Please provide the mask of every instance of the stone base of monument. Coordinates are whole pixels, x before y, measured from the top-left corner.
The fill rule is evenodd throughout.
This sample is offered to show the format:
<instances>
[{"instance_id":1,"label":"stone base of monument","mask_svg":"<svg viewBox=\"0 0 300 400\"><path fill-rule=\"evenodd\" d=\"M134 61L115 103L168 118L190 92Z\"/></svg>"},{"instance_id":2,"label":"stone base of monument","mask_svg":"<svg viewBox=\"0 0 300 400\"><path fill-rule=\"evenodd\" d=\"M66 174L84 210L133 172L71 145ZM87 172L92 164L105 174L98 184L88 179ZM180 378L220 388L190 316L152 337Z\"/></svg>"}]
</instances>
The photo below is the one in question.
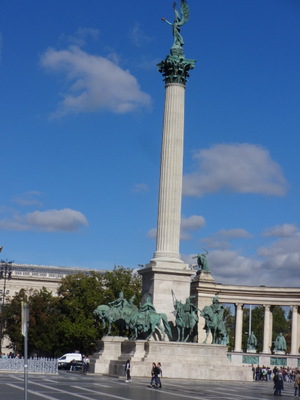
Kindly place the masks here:
<instances>
[{"instance_id":1,"label":"stone base of monument","mask_svg":"<svg viewBox=\"0 0 300 400\"><path fill-rule=\"evenodd\" d=\"M131 377L144 377L151 378L151 370L153 362L162 362L163 378L169 378L213 380L227 380L252 381L252 372L250 367L244 367L233 364L227 357L227 347L220 345L212 345L192 343L153 341L131 341L121 337L104 337L100 342L100 350L90 358L90 372L110 375L115 376L125 376L125 363L128 358L131 364Z\"/></svg>"},{"instance_id":2,"label":"stone base of monument","mask_svg":"<svg viewBox=\"0 0 300 400\"><path fill-rule=\"evenodd\" d=\"M90 366L89 371L93 373L106 374L111 374L110 366L111 360L118 360L122 352L122 344L124 341L128 341L128 339L124 337L110 336L104 336L98 343L98 352L94 354L94 355L90 357Z\"/></svg>"},{"instance_id":3,"label":"stone base of monument","mask_svg":"<svg viewBox=\"0 0 300 400\"><path fill-rule=\"evenodd\" d=\"M255 349L247 349L247 351L245 352L250 353L257 353L257 350Z\"/></svg>"}]
</instances>

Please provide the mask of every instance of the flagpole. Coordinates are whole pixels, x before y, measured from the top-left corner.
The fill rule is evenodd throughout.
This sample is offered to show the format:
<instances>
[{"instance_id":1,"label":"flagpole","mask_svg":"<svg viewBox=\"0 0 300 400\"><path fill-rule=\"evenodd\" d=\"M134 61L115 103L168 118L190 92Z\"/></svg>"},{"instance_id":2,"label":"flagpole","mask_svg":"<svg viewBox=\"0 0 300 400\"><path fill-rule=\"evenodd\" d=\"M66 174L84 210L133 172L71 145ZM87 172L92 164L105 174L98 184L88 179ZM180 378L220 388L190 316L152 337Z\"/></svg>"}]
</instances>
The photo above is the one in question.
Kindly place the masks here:
<instances>
[{"instance_id":1,"label":"flagpole","mask_svg":"<svg viewBox=\"0 0 300 400\"><path fill-rule=\"evenodd\" d=\"M29 313L29 307L27 302L22 302L21 306L22 308L22 334L24 337L24 400L28 400L28 333Z\"/></svg>"}]
</instances>

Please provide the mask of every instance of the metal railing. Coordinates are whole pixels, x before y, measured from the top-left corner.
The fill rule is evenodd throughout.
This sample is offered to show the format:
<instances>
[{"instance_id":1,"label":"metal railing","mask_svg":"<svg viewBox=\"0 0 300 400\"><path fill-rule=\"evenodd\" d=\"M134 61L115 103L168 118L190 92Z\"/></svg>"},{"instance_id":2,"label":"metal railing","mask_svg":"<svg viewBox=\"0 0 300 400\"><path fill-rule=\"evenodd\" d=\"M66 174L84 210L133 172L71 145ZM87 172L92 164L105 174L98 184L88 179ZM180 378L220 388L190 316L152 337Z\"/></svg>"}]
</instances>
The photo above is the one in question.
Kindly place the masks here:
<instances>
[{"instance_id":1,"label":"metal railing","mask_svg":"<svg viewBox=\"0 0 300 400\"><path fill-rule=\"evenodd\" d=\"M42 358L32 358L28 360L28 373L51 374L58 374L58 359ZM15 372L24 372L24 359L10 358L0 358L0 371Z\"/></svg>"}]
</instances>

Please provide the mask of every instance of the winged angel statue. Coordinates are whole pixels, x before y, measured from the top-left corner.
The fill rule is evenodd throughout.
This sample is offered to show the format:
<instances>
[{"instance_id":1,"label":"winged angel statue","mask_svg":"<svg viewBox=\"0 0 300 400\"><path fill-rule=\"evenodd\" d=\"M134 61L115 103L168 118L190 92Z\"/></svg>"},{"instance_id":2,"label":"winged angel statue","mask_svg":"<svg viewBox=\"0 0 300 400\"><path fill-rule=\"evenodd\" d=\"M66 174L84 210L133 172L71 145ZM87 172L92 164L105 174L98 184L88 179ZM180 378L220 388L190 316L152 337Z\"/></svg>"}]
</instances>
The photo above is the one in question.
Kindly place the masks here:
<instances>
[{"instance_id":1,"label":"winged angel statue","mask_svg":"<svg viewBox=\"0 0 300 400\"><path fill-rule=\"evenodd\" d=\"M180 14L176 8L176 2L173 3L173 6L175 14L175 18L173 23L169 22L166 18L162 18L162 20L172 26L172 31L174 39L174 44L173 44L172 48L182 48L184 44L184 42L181 33L180 35L181 26L185 24L188 20L190 15L189 7L186 1L187 0L181 0L180 8L182 16L180 16Z\"/></svg>"}]
</instances>

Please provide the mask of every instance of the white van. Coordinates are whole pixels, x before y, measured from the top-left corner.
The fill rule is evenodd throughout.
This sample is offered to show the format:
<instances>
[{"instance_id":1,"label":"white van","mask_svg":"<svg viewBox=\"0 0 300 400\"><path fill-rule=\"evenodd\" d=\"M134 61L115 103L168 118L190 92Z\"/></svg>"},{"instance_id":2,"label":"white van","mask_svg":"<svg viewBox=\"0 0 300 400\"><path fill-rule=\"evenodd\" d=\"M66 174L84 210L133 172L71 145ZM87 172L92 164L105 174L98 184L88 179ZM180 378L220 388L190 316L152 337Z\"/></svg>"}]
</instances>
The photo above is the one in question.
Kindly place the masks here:
<instances>
[{"instance_id":1,"label":"white van","mask_svg":"<svg viewBox=\"0 0 300 400\"><path fill-rule=\"evenodd\" d=\"M58 359L58 368L61 369L69 369L70 365L70 363L74 360L77 362L81 363L82 361L82 355L79 353L69 353L65 354Z\"/></svg>"}]
</instances>

